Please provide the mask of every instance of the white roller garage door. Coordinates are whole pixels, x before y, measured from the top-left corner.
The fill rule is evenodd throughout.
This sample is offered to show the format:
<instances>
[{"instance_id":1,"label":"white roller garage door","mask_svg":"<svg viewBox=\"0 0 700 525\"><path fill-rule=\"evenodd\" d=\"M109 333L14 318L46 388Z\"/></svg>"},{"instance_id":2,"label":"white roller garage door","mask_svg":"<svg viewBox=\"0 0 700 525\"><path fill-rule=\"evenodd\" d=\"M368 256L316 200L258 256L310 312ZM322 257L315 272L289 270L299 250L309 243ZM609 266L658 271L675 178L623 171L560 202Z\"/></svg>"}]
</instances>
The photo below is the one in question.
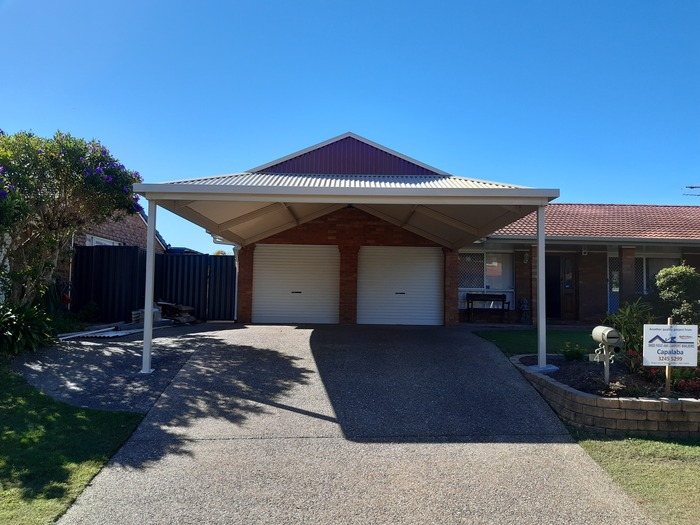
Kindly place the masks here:
<instances>
[{"instance_id":1,"label":"white roller garage door","mask_svg":"<svg viewBox=\"0 0 700 525\"><path fill-rule=\"evenodd\" d=\"M364 246L360 249L358 264L358 324L391 324L440 325L444 324L443 290L443 276L444 258L441 248L401 247L372 247Z\"/></svg>"},{"instance_id":2,"label":"white roller garage door","mask_svg":"<svg viewBox=\"0 0 700 525\"><path fill-rule=\"evenodd\" d=\"M337 246L297 245L263 245L256 245L254 258L252 321L256 323L311 323L334 324L339 322L339 276L340 256Z\"/></svg>"}]
</instances>

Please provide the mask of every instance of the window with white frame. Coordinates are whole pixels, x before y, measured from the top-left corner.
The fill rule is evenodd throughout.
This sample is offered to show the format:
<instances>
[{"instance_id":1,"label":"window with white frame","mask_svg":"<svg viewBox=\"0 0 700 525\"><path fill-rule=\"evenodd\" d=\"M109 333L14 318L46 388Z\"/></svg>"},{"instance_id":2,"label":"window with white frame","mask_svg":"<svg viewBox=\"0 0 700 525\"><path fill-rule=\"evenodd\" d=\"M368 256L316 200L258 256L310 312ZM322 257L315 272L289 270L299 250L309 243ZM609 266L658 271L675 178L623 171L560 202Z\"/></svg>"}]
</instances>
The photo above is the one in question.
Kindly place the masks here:
<instances>
[{"instance_id":1,"label":"window with white frame","mask_svg":"<svg viewBox=\"0 0 700 525\"><path fill-rule=\"evenodd\" d=\"M459 308L466 308L466 293L473 292L506 294L506 300L510 302L512 309L514 304L514 277L513 254L509 253L470 252L466 253L459 253L458 279L459 287ZM478 307L488 307L488 305L477 304Z\"/></svg>"},{"instance_id":2,"label":"window with white frame","mask_svg":"<svg viewBox=\"0 0 700 525\"><path fill-rule=\"evenodd\" d=\"M121 246L123 243L116 241L99 237L98 236L88 235L86 239L86 246Z\"/></svg>"}]
</instances>

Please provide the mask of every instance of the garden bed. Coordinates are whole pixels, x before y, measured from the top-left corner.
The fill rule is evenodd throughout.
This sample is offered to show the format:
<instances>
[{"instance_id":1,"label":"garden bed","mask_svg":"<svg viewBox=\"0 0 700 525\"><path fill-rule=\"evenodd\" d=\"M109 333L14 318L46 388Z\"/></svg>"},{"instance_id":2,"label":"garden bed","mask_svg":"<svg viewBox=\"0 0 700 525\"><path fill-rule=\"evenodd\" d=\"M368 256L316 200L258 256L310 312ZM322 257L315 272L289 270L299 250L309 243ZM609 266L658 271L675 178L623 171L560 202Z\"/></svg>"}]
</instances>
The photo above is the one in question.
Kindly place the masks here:
<instances>
[{"instance_id":1,"label":"garden bed","mask_svg":"<svg viewBox=\"0 0 700 525\"><path fill-rule=\"evenodd\" d=\"M700 438L700 399L683 394L676 398L659 396L658 385L652 390L644 390L651 395L639 395L634 397L628 393L632 387L639 392L641 375L637 379L615 367L615 376L611 370L611 384L618 383L620 388L600 388L602 381L602 364L560 360L555 356L549 356L549 363L562 365L559 372L545 375L529 367L536 362L536 356L515 356L510 359L561 418L572 425L590 431L616 436L625 435L682 438ZM588 392L564 383L553 376L558 373L561 380L568 380L595 392ZM597 372L599 379L595 378L592 372ZM581 367L587 372L580 374Z\"/></svg>"},{"instance_id":2,"label":"garden bed","mask_svg":"<svg viewBox=\"0 0 700 525\"><path fill-rule=\"evenodd\" d=\"M547 375L552 378L579 391L606 397L645 397L700 398L700 393L697 389L693 388L690 380L683 384L686 390L672 390L670 396L665 396L665 377L663 368L650 368L644 375L630 372L625 364L618 362L610 363L610 384L606 386L603 380L603 364L594 362L579 360L567 360L562 356L549 354L546 361L560 368L556 371ZM537 355L520 357L520 363L527 366L537 365Z\"/></svg>"}]
</instances>

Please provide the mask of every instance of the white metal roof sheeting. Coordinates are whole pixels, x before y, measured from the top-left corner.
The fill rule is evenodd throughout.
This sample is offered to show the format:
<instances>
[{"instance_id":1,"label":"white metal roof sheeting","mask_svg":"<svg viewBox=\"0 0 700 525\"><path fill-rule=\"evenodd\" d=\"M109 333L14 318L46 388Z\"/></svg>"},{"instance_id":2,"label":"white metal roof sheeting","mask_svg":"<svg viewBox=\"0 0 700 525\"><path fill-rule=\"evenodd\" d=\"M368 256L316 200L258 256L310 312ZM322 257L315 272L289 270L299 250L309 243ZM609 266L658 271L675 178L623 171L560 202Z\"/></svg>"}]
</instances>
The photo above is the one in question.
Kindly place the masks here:
<instances>
[{"instance_id":1,"label":"white metal roof sheeting","mask_svg":"<svg viewBox=\"0 0 700 525\"><path fill-rule=\"evenodd\" d=\"M443 189L453 188L462 189L518 189L526 187L501 183L452 176L430 175L345 175L323 174L278 174L246 172L233 174L186 180L175 181L168 183L174 185L194 185L264 187L279 187L340 188L410 188Z\"/></svg>"}]
</instances>

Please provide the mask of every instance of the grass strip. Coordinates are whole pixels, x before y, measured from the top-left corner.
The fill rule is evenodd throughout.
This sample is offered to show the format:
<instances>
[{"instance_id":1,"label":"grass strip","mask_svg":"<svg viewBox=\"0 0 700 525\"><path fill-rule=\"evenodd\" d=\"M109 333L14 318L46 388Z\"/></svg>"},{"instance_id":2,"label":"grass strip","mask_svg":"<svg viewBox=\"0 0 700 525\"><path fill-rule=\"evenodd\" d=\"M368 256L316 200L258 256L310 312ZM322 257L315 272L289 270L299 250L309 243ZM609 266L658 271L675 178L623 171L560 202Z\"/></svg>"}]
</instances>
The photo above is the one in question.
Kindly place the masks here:
<instances>
[{"instance_id":1,"label":"grass strip","mask_svg":"<svg viewBox=\"0 0 700 525\"><path fill-rule=\"evenodd\" d=\"M613 439L571 431L573 435L588 454L631 496L640 503L647 514L661 523L672 525L697 525L700 513L700 440L659 440L636 438L623 438Z\"/></svg>"},{"instance_id":2,"label":"grass strip","mask_svg":"<svg viewBox=\"0 0 700 525\"><path fill-rule=\"evenodd\" d=\"M513 330L478 330L473 333L493 343L508 356L523 354L536 354L538 350L537 331L533 329ZM590 331L574 329L567 330L563 329L547 330L547 353L560 353L565 347L565 343L570 342L572 347L577 344L584 348L590 348L593 353L597 345L591 337Z\"/></svg>"},{"instance_id":3,"label":"grass strip","mask_svg":"<svg viewBox=\"0 0 700 525\"><path fill-rule=\"evenodd\" d=\"M74 501L86 486L131 434L142 419L141 414L102 411L75 407L52 399L29 385L22 377L8 369L7 360L0 358L0 525L29 525L53 523Z\"/></svg>"}]
</instances>

